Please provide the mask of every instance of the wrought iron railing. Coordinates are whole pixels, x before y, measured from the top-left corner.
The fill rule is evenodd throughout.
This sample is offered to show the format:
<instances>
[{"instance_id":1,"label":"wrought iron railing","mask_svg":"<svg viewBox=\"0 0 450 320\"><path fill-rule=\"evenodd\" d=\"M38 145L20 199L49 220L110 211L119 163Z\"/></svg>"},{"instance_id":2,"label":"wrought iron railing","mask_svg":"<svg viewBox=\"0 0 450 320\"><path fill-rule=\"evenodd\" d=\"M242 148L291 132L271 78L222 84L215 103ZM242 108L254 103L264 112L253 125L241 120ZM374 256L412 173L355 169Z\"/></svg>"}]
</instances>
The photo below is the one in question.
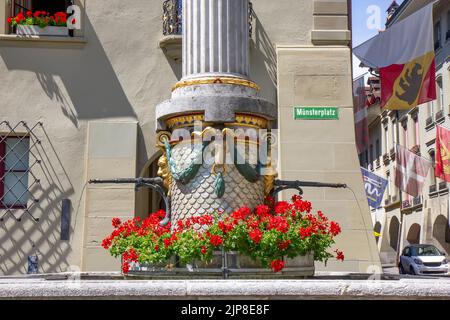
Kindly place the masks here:
<instances>
[{"instance_id":1,"label":"wrought iron railing","mask_svg":"<svg viewBox=\"0 0 450 320\"><path fill-rule=\"evenodd\" d=\"M410 208L412 205L410 200L404 200L402 203L402 207L403 209Z\"/></svg>"},{"instance_id":2,"label":"wrought iron railing","mask_svg":"<svg viewBox=\"0 0 450 320\"><path fill-rule=\"evenodd\" d=\"M391 148L389 153L391 160L395 160L396 158L396 151L394 146L393 148Z\"/></svg>"},{"instance_id":3,"label":"wrought iron railing","mask_svg":"<svg viewBox=\"0 0 450 320\"><path fill-rule=\"evenodd\" d=\"M182 35L182 0L165 0L163 3L163 36L174 35ZM251 38L253 31L253 15L254 15L252 3L250 1L249 6L249 32Z\"/></svg>"},{"instance_id":4,"label":"wrought iron railing","mask_svg":"<svg viewBox=\"0 0 450 320\"><path fill-rule=\"evenodd\" d=\"M413 199L413 206L418 206L422 204L422 197L420 196L416 197Z\"/></svg>"},{"instance_id":5,"label":"wrought iron railing","mask_svg":"<svg viewBox=\"0 0 450 320\"><path fill-rule=\"evenodd\" d=\"M389 154L387 153L386 152L383 156L383 162L385 165L389 164L390 160Z\"/></svg>"},{"instance_id":6,"label":"wrought iron railing","mask_svg":"<svg viewBox=\"0 0 450 320\"><path fill-rule=\"evenodd\" d=\"M444 111L445 110L440 109L442 110L439 110L436 114L436 118L435 116L436 122L439 122L444 119L445 116ZM442 101L441 103L443 103Z\"/></svg>"},{"instance_id":7,"label":"wrought iron railing","mask_svg":"<svg viewBox=\"0 0 450 320\"><path fill-rule=\"evenodd\" d=\"M426 120L426 127L432 126L434 123L434 121L433 116L429 116Z\"/></svg>"},{"instance_id":8,"label":"wrought iron railing","mask_svg":"<svg viewBox=\"0 0 450 320\"><path fill-rule=\"evenodd\" d=\"M165 0L163 3L163 35L182 35L182 0Z\"/></svg>"},{"instance_id":9,"label":"wrought iron railing","mask_svg":"<svg viewBox=\"0 0 450 320\"><path fill-rule=\"evenodd\" d=\"M436 192L437 190L437 185L431 185L429 188L429 193L431 194Z\"/></svg>"}]
</instances>

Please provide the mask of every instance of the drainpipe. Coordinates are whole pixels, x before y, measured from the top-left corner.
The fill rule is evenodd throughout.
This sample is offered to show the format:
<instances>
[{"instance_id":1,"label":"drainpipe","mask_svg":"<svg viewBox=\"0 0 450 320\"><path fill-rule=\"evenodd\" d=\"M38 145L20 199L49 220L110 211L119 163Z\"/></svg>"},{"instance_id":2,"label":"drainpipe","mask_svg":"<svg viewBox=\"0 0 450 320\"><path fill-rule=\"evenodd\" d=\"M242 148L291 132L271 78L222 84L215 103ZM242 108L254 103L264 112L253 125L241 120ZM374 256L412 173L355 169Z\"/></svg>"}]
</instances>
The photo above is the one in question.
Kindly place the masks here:
<instances>
[{"instance_id":1,"label":"drainpipe","mask_svg":"<svg viewBox=\"0 0 450 320\"><path fill-rule=\"evenodd\" d=\"M402 202L403 204L402 196L402 192L401 188L399 188L399 192L400 210L400 221L398 237L397 241L397 250L396 265L398 265L400 261L401 247L400 248L401 243L403 227L403 223L404 217L402 210ZM399 112L400 111L396 110L396 116L397 120L396 122L397 126L396 129L397 135L397 139L400 139L399 130ZM396 144L396 150L397 148L397 144L398 146L399 142L398 140Z\"/></svg>"}]
</instances>

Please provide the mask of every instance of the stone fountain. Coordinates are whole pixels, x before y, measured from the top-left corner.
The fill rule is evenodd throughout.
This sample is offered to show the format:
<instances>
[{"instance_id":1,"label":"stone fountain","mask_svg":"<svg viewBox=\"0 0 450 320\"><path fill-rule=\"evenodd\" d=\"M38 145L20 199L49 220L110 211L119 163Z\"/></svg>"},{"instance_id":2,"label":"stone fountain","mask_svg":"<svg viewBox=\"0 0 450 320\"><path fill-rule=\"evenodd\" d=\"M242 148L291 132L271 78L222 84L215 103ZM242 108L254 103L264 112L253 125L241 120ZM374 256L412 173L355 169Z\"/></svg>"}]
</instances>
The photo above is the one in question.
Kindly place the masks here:
<instances>
[{"instance_id":1,"label":"stone fountain","mask_svg":"<svg viewBox=\"0 0 450 320\"><path fill-rule=\"evenodd\" d=\"M225 0L219 1L197 0L183 0L182 79L173 86L171 98L157 106L156 111L158 145L164 153L159 162L159 175L163 177L171 202L171 221L173 226L179 220L198 215L220 211L225 215L242 206L254 207L262 203L264 198L272 190L275 173L271 166L267 143L267 137L277 114L276 106L259 96L260 87L249 78L249 43L250 45L249 0Z\"/></svg>"}]
</instances>

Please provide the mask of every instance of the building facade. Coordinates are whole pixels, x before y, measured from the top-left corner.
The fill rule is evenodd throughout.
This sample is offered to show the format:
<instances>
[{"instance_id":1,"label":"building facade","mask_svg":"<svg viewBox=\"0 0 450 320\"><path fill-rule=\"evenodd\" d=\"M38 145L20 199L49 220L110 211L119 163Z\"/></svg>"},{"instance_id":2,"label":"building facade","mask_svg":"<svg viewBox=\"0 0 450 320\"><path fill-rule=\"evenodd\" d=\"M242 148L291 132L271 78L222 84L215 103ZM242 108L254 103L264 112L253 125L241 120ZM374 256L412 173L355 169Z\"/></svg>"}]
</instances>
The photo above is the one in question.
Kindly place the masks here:
<instances>
[{"instance_id":1,"label":"building facade","mask_svg":"<svg viewBox=\"0 0 450 320\"><path fill-rule=\"evenodd\" d=\"M59 272L68 270L99 271L119 270L120 261L112 258L101 246L102 239L112 230L110 218L119 217L123 220L137 216L144 217L163 206L157 194L144 189L135 192L134 185L94 185L87 183L91 179L154 177L158 174L161 153L156 140L157 123L155 112L156 106L170 97L172 87L182 77L182 26L180 1L138 0L131 3L118 0L74 0L80 9L80 29L74 31L73 37L17 36L7 23L7 17L22 10L60 10L51 6L58 1L30 0L0 0L0 114L4 169L1 188L3 205L0 214L0 275L27 273L28 257L38 255L40 273ZM277 119L272 130L278 130L278 177L284 179L347 183L356 195L348 190L320 189L305 189L305 198L311 200L316 210L322 210L340 223L343 231L335 246L346 253L345 263L331 259L327 266L318 263L317 270L368 272L378 271L380 265L360 172L354 137L351 60L350 1L294 0L252 0L251 24L249 77L260 86L260 96L277 107ZM339 108L339 120L298 121L293 118L293 106L334 106ZM284 199L293 193L284 193Z\"/></svg>"},{"instance_id":2,"label":"building facade","mask_svg":"<svg viewBox=\"0 0 450 320\"><path fill-rule=\"evenodd\" d=\"M397 144L404 146L434 164L436 124L449 128L450 100L450 3L446 1L440 1L434 5L434 33L437 72L436 76L437 100L407 111L380 110L380 85L378 77L369 77L368 81L369 105L369 132L370 140L367 151L359 155L362 165L379 175L385 177L389 182L382 207L372 211L372 217L374 224L374 231L378 234L377 241L382 263L395 263L399 251L409 244L426 243L434 244L442 251L450 255L449 202L448 184L436 177L432 168L425 183L422 194L415 199L403 191L402 195L395 185L395 148ZM388 28L433 1L411 1L405 0L401 6L394 6L395 12L389 16L387 24Z\"/></svg>"}]
</instances>

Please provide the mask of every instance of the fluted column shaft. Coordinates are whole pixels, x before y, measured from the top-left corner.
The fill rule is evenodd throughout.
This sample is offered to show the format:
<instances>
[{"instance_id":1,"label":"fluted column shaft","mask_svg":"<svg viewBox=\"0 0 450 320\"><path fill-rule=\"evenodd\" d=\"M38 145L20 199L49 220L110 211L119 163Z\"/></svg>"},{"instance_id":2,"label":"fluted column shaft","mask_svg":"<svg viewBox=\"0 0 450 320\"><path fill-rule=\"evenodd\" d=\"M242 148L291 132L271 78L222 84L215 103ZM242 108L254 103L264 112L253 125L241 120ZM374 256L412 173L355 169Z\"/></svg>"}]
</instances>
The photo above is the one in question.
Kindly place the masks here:
<instances>
[{"instance_id":1,"label":"fluted column shaft","mask_svg":"<svg viewBox=\"0 0 450 320\"><path fill-rule=\"evenodd\" d=\"M183 79L219 74L224 75L232 75L247 78L249 74L249 23L248 18L249 0L183 0Z\"/></svg>"}]
</instances>

